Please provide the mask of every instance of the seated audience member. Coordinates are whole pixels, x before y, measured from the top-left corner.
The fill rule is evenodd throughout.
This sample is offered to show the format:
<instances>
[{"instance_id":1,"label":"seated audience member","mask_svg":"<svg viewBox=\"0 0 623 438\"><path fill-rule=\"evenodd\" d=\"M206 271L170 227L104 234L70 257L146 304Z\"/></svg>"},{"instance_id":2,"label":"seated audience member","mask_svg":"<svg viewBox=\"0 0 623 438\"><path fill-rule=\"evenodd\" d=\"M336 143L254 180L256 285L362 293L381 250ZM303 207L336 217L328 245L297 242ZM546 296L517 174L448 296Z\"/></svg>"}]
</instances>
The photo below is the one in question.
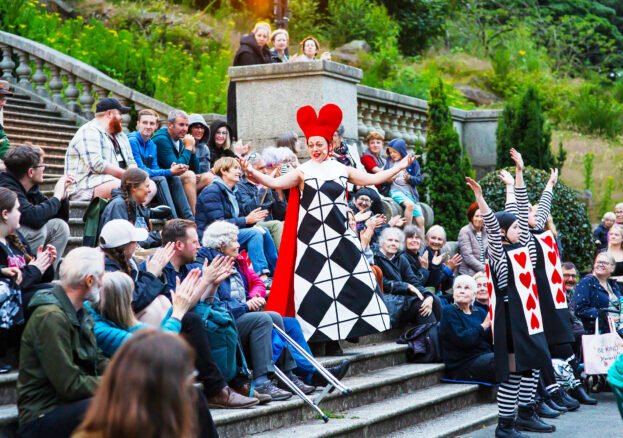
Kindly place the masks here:
<instances>
[{"instance_id":1,"label":"seated audience member","mask_svg":"<svg viewBox=\"0 0 623 438\"><path fill-rule=\"evenodd\" d=\"M426 287L430 287L435 284L438 284L441 273L443 256L440 254L434 257L430 262L427 254L424 249L423 244L425 240L423 233L416 225L409 225L404 227L405 241L405 249L404 253L414 274L421 278L421 283Z\"/></svg>"},{"instance_id":2,"label":"seated audience member","mask_svg":"<svg viewBox=\"0 0 623 438\"><path fill-rule=\"evenodd\" d=\"M189 119L187 114L180 110L172 110L168 116L168 126L160 129L155 133L152 139L157 148L157 161L160 168L165 169L170 169L173 164L181 164L188 166L188 170L181 174L180 176L188 202L193 213L195 212L197 197L197 193L210 184L212 180L213 176L210 172L201 173L201 166L196 153L195 139L188 132Z\"/></svg>"},{"instance_id":3,"label":"seated audience member","mask_svg":"<svg viewBox=\"0 0 623 438\"><path fill-rule=\"evenodd\" d=\"M383 276L383 287L384 297L391 319L392 327L402 326L408 323L423 324L421 323L435 322L435 316L433 312L434 299L431 293L424 288L420 278L415 276L405 256L399 253L404 239L404 233L398 228L386 228L381 234L379 241L380 245L374 256L375 264L381 269Z\"/></svg>"},{"instance_id":4,"label":"seated audience member","mask_svg":"<svg viewBox=\"0 0 623 438\"><path fill-rule=\"evenodd\" d=\"M621 296L617 282L610 278L611 273L613 272L615 263L613 258L608 252L602 252L596 256L593 267L593 272L582 279L578 283L574 294L575 312L582 322L586 333L593 334L595 330L595 321L599 315L599 311L603 309L610 309L619 311L620 301ZM602 333L608 333L609 331L605 313L600 319L599 324L599 328Z\"/></svg>"},{"instance_id":5,"label":"seated audience member","mask_svg":"<svg viewBox=\"0 0 623 438\"><path fill-rule=\"evenodd\" d=\"M484 263L485 257L485 250L487 247L487 236L484 227L484 221L477 204L473 203L468 209L467 216L469 223L461 229L458 236L459 250L462 260L458 268L458 273L472 276L477 272L485 272L485 267Z\"/></svg>"},{"instance_id":6,"label":"seated audience member","mask_svg":"<svg viewBox=\"0 0 623 438\"><path fill-rule=\"evenodd\" d=\"M216 162L213 169L215 175L213 183L200 194L196 217L198 232L201 238L206 227L216 220L224 220L232 223L240 228L239 241L242 247L247 250L255 272L265 281L274 272L277 258L277 252L271 236L267 229L255 225L266 218L268 211L259 207L253 210L245 216L241 216L241 211L239 202L234 192L234 188L239 181L242 171L239 163L233 157L223 157Z\"/></svg>"},{"instance_id":7,"label":"seated audience member","mask_svg":"<svg viewBox=\"0 0 623 438\"><path fill-rule=\"evenodd\" d=\"M258 208L268 212L264 220L256 224L268 229L276 247L279 248L281 240L287 205L285 195L283 190L272 190L262 185L249 181L244 174L235 187L235 192L240 208L240 214L245 216ZM257 170L263 173L267 173L266 166L261 155L255 152L249 155L248 160L250 165Z\"/></svg>"},{"instance_id":8,"label":"seated audience member","mask_svg":"<svg viewBox=\"0 0 623 438\"><path fill-rule=\"evenodd\" d=\"M6 153L11 147L11 146L4 130L3 108L6 104L6 100L8 96L12 96L13 94L10 90L10 83L7 81L0 81L0 160L4 159Z\"/></svg>"},{"instance_id":9,"label":"seated audience member","mask_svg":"<svg viewBox=\"0 0 623 438\"><path fill-rule=\"evenodd\" d=\"M291 392L279 389L267 377L267 373L272 372L274 368L272 348L272 333L273 321L277 322L283 330L281 318L276 312L250 312L251 308L258 310L260 306L256 306L258 300L254 300L252 304L246 303L247 314L240 307L233 313L243 345L251 353L247 358L253 371L255 388L258 393L269 395L274 400L286 400L292 396ZM201 266L196 261L198 251L201 247L198 237L195 223L178 219L166 223L162 232L163 241L165 245L172 242L175 250L170 262L164 269L169 289L175 287L177 279L182 280L194 269ZM289 372L296 368L296 364L288 351L282 357L282 371ZM248 392L241 392L244 396L249 396ZM247 385L246 390L250 389Z\"/></svg>"},{"instance_id":10,"label":"seated audience member","mask_svg":"<svg viewBox=\"0 0 623 438\"><path fill-rule=\"evenodd\" d=\"M475 300L473 305L488 313L489 311L488 279L484 272L476 272L473 276L473 278L476 283L477 289L476 287Z\"/></svg>"},{"instance_id":11,"label":"seated audience member","mask_svg":"<svg viewBox=\"0 0 623 438\"><path fill-rule=\"evenodd\" d=\"M60 268L60 284L49 290L40 291L29 303L32 313L27 323L21 340L19 373L17 383L17 402L19 414L18 434L22 437L67 438L80 423L99 382L108 360L98 348L93 330L93 320L84 310L83 301L97 302L104 272L104 258L101 252L95 248L81 247L71 251L65 256Z\"/></svg>"},{"instance_id":12,"label":"seated audience member","mask_svg":"<svg viewBox=\"0 0 623 438\"><path fill-rule=\"evenodd\" d=\"M277 139L276 146L277 148L286 147L292 151L297 158L302 151L302 145L299 139L297 134L293 131L287 131L279 136ZM294 163L292 163L293 167L298 167L299 164L298 157Z\"/></svg>"},{"instance_id":13,"label":"seated audience member","mask_svg":"<svg viewBox=\"0 0 623 438\"><path fill-rule=\"evenodd\" d=\"M263 311L266 295L266 288L263 283L248 265L248 260L239 254L238 229L235 225L222 221L216 221L205 230L202 242L203 246L198 253L197 261L208 260L213 260L221 255L236 259L230 276L221 283L217 292L217 296L224 307L231 311L238 320L240 316L250 312ZM296 349L290 348L289 350L296 363L297 367L294 371L305 383L313 385L327 384L318 372ZM301 330L300 323L294 318L282 317L283 327L288 335L311 355L312 354ZM278 336L273 336L273 358L276 364L283 351L288 348L287 343ZM339 379L343 378L349 365L343 362L340 366L328 369ZM301 383L300 385L295 377L294 382L306 394L313 392L314 387ZM280 387L287 390L287 387L280 383Z\"/></svg>"},{"instance_id":14,"label":"seated audience member","mask_svg":"<svg viewBox=\"0 0 623 438\"><path fill-rule=\"evenodd\" d=\"M203 392L211 408L244 408L259 404L258 399L239 394L226 385L211 352L209 340L201 315L190 311L203 295L213 296L217 287L231 267L231 263L224 263L216 273L220 276L211 281L214 276L209 274L200 278L200 270L195 268L176 288L172 298L172 306L158 326L161 330L180 334L193 348L195 353L195 367L198 371L197 380L202 383ZM94 330L98 345L106 356L110 357L139 330L149 327L138 320L132 309L132 298L134 291L134 281L125 273L118 271L104 274L100 300L90 308L95 321Z\"/></svg>"},{"instance_id":15,"label":"seated audience member","mask_svg":"<svg viewBox=\"0 0 623 438\"><path fill-rule=\"evenodd\" d=\"M473 305L476 290L477 286L473 278L467 275L458 275L454 282L454 304L443 307L439 334L442 356L449 376L451 379L496 383L496 370L492 345L491 321L487 312Z\"/></svg>"},{"instance_id":16,"label":"seated audience member","mask_svg":"<svg viewBox=\"0 0 623 438\"><path fill-rule=\"evenodd\" d=\"M619 225L623 225L623 202L615 205L615 224Z\"/></svg>"},{"instance_id":17,"label":"seated audience member","mask_svg":"<svg viewBox=\"0 0 623 438\"><path fill-rule=\"evenodd\" d=\"M368 145L368 149L366 151L361 157L361 162L367 172L372 174L377 173L383 170L386 164L386 160L384 156L384 136L378 132L374 131L368 134L366 141ZM389 196L389 190L392 182L386 182L376 186L378 193L374 192L375 199L373 199L372 211L376 214L383 214L383 208L379 194L379 193L384 196Z\"/></svg>"},{"instance_id":18,"label":"seated audience member","mask_svg":"<svg viewBox=\"0 0 623 438\"><path fill-rule=\"evenodd\" d=\"M271 174L274 172L280 172L283 170L281 166L285 164L284 161L285 156L282 152L283 147L277 147L269 146L262 150L262 157L265 163L266 169L267 174ZM287 164L284 166L282 167L287 167Z\"/></svg>"},{"instance_id":19,"label":"seated audience member","mask_svg":"<svg viewBox=\"0 0 623 438\"><path fill-rule=\"evenodd\" d=\"M377 192L373 189L369 187L362 187L353 194L351 206L354 210L359 229L362 229L367 220L375 215L383 215L383 205ZM397 216L390 219L390 225L399 227L402 226L396 223L402 216ZM404 221L400 221L403 226Z\"/></svg>"},{"instance_id":20,"label":"seated audience member","mask_svg":"<svg viewBox=\"0 0 623 438\"><path fill-rule=\"evenodd\" d=\"M211 124L209 130L210 132L209 143L208 143L210 154L211 165L213 168L217 160L223 157L228 157L237 158L237 157L232 148L232 140L233 132L231 127L224 121L220 120L216 120Z\"/></svg>"},{"instance_id":21,"label":"seated audience member","mask_svg":"<svg viewBox=\"0 0 623 438\"><path fill-rule=\"evenodd\" d=\"M0 186L13 190L17 196L19 202L20 220L20 233L27 241L31 251L36 252L40 246L45 246L49 244L55 247L57 254L63 254L65 250L70 234L68 223L69 215L69 202L67 198L67 188L73 181L73 176L65 175L60 178L54 188L53 196L49 199L39 190L39 186L43 181L43 175L45 167L43 150L34 146L25 145L13 147L5 156L4 161L7 171L0 173ZM60 256L55 263L55 269L60 261Z\"/></svg>"},{"instance_id":22,"label":"seated audience member","mask_svg":"<svg viewBox=\"0 0 623 438\"><path fill-rule=\"evenodd\" d=\"M112 193L112 199L105 207L100 220L100 226L103 227L110 221L116 219L123 219L132 223L135 227L145 229L149 231L147 238L138 244L144 249L155 248L161 246L161 240L159 232L151 230L150 219L152 215L152 209L144 206L147 198L150 192L150 181L147 173L139 168L131 168L124 172L119 189L114 189ZM158 210L158 214L162 213L166 214L170 211L168 208L166 212Z\"/></svg>"},{"instance_id":23,"label":"seated audience member","mask_svg":"<svg viewBox=\"0 0 623 438\"><path fill-rule=\"evenodd\" d=\"M188 120L189 124L188 131L190 135L192 135L195 141L195 154L199 160L201 173L205 173L210 170L211 164L210 150L208 144L210 136L210 130L204 118L199 114L190 114Z\"/></svg>"},{"instance_id":24,"label":"seated audience member","mask_svg":"<svg viewBox=\"0 0 623 438\"><path fill-rule=\"evenodd\" d=\"M177 336L148 329L139 332L122 347L119 352L111 361L101 381L101 388L93 399L84 420L71 438L101 438L124 437L159 438L170 437L186 437L217 438L218 435L205 400L193 385L194 366L195 360L193 352L186 342Z\"/></svg>"},{"instance_id":25,"label":"seated audience member","mask_svg":"<svg viewBox=\"0 0 623 438\"><path fill-rule=\"evenodd\" d=\"M289 55L288 51L289 41L289 35L286 29L278 29L273 31L270 37L271 44L273 45L273 49L270 50L271 59L273 63L289 62Z\"/></svg>"},{"instance_id":26,"label":"seated audience member","mask_svg":"<svg viewBox=\"0 0 623 438\"><path fill-rule=\"evenodd\" d=\"M605 251L612 256L615 263L614 268L611 274L611 278L616 281L620 291L623 287L623 226L616 224L611 227L611 228L608 234L608 243Z\"/></svg>"},{"instance_id":27,"label":"seated audience member","mask_svg":"<svg viewBox=\"0 0 623 438\"><path fill-rule=\"evenodd\" d=\"M342 123L334 133L331 143L331 149L333 158L344 165L352 167L356 167L356 162L350 151L348 147L344 142L343 138L345 129Z\"/></svg>"},{"instance_id":28,"label":"seated audience member","mask_svg":"<svg viewBox=\"0 0 623 438\"><path fill-rule=\"evenodd\" d=\"M82 201L90 201L93 197L110 198L112 190L119 187L121 177L125 169L136 165L128 138L124 132L121 124L122 115L129 112L131 108L123 107L115 98L104 98L98 102L94 119L86 123L80 127L70 142L66 151L64 175L74 175L74 182L68 187L67 192L71 200ZM155 186L149 201L156 195Z\"/></svg>"},{"instance_id":29,"label":"seated audience member","mask_svg":"<svg viewBox=\"0 0 623 438\"><path fill-rule=\"evenodd\" d=\"M361 231L357 230L357 223L355 219L355 215L351 209L349 209L347 214L348 214L349 227L358 237L362 247L362 251L368 262L382 292L383 292L382 275L382 271L379 267L375 265L374 253L371 247L371 241L375 233L376 222L374 220L371 224Z\"/></svg>"},{"instance_id":30,"label":"seated audience member","mask_svg":"<svg viewBox=\"0 0 623 438\"><path fill-rule=\"evenodd\" d=\"M396 177L392 180L389 192L389 196L397 203L403 207L407 225L410 225L415 218L415 223L424 233L424 220L423 213L419 204L419 197L416 186L421 184L423 180L421 175L419 162L415 156L416 160L406 169L398 173ZM407 154L406 143L401 139L394 139L387 145L387 152L388 158L384 168L387 169L391 168L402 160Z\"/></svg>"},{"instance_id":31,"label":"seated audience member","mask_svg":"<svg viewBox=\"0 0 623 438\"><path fill-rule=\"evenodd\" d=\"M575 341L573 347L576 357L581 357L582 342L582 337L585 333L584 327L580 319L576 316L575 309L575 289L578 282L578 273L575 265L571 262L562 262L562 268L563 282L566 294L572 331L574 335Z\"/></svg>"},{"instance_id":32,"label":"seated audience member","mask_svg":"<svg viewBox=\"0 0 623 438\"><path fill-rule=\"evenodd\" d=\"M184 164L172 163L170 168L161 169L158 164L157 155L157 147L151 139L158 125L158 114L154 111L147 108L138 112L137 131L128 135L134 158L139 168L147 172L152 181L157 185L158 195L160 202L171 207L174 219L180 216L185 219L195 220L193 215L180 178L188 169L188 165Z\"/></svg>"},{"instance_id":33,"label":"seated audience member","mask_svg":"<svg viewBox=\"0 0 623 438\"><path fill-rule=\"evenodd\" d=\"M293 61L298 62L312 61L319 60L331 60L331 56L329 52L323 52L318 59L317 56L320 50L320 45L316 38L310 36L303 40L300 44L301 50L301 54L293 57Z\"/></svg>"},{"instance_id":34,"label":"seated audience member","mask_svg":"<svg viewBox=\"0 0 623 438\"><path fill-rule=\"evenodd\" d=\"M429 267L432 270L434 265L439 264L441 269L438 277L430 278L426 285L434 287L438 295L442 295L449 303L452 299L451 294L445 293L451 289L454 279L454 271L461 262L462 258L458 253L444 263L443 261L446 257L446 254L442 254L442 249L446 243L446 233L442 226L434 225L427 231L425 236L427 244L423 256L428 257ZM441 261L435 257L439 255L442 255Z\"/></svg>"}]
</instances>

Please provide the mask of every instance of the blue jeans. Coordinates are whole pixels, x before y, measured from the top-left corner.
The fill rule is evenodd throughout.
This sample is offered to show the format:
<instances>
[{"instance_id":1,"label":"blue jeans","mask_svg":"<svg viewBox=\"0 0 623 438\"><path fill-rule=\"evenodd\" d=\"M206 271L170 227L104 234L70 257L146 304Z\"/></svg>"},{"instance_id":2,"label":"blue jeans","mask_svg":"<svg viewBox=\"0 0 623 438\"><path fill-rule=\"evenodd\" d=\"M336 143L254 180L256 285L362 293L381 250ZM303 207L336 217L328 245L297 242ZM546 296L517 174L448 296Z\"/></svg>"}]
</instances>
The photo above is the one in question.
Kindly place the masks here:
<instances>
[{"instance_id":1,"label":"blue jeans","mask_svg":"<svg viewBox=\"0 0 623 438\"><path fill-rule=\"evenodd\" d=\"M194 221L194 217L186 196L181 180L178 176L172 175L168 177L160 176L154 176L150 178L156 183L158 191L156 196L159 202L170 207L172 211L173 218L181 218Z\"/></svg>"},{"instance_id":2,"label":"blue jeans","mask_svg":"<svg viewBox=\"0 0 623 438\"><path fill-rule=\"evenodd\" d=\"M294 370L295 374L303 379L305 383L310 384L315 370L314 366L302 355L294 347L288 347L288 344L273 328L272 337L273 356L275 364L285 348L289 348L291 354L295 361L297 366ZM295 318L287 317L282 317L284 330L298 345L302 347L311 355L311 351L304 337L300 324Z\"/></svg>"},{"instance_id":3,"label":"blue jeans","mask_svg":"<svg viewBox=\"0 0 623 438\"><path fill-rule=\"evenodd\" d=\"M277 251L273 240L268 229L261 227L261 230L256 227L250 228L243 228L239 230L238 241L242 249L246 249L254 270L258 275L271 274L274 272L277 260Z\"/></svg>"}]
</instances>

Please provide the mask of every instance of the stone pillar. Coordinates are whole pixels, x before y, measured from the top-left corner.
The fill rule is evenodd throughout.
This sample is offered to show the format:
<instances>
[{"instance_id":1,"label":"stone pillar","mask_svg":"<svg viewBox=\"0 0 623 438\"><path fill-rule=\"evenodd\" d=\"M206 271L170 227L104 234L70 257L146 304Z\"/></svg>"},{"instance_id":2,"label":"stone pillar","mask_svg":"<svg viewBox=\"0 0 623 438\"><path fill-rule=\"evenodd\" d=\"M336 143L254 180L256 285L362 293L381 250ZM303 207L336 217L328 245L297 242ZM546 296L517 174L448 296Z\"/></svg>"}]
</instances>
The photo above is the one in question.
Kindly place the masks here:
<instances>
[{"instance_id":1,"label":"stone pillar","mask_svg":"<svg viewBox=\"0 0 623 438\"><path fill-rule=\"evenodd\" d=\"M496 132L498 120L501 110L473 110L465 111L460 121L460 128L456 128L460 132L461 141L470 157L472 167L476 173L476 177L480 178L489 172L495 169L496 161ZM452 110L455 112L460 110Z\"/></svg>"},{"instance_id":2,"label":"stone pillar","mask_svg":"<svg viewBox=\"0 0 623 438\"><path fill-rule=\"evenodd\" d=\"M236 85L238 135L244 142L251 141L254 149L258 150L274 145L277 137L284 132L291 130L303 135L296 121L296 112L301 106L310 105L318 112L323 105L330 103L338 105L342 110L346 138L358 138L357 84L363 76L362 70L349 66L329 61L320 61L258 65L229 68L229 77Z\"/></svg>"}]
</instances>

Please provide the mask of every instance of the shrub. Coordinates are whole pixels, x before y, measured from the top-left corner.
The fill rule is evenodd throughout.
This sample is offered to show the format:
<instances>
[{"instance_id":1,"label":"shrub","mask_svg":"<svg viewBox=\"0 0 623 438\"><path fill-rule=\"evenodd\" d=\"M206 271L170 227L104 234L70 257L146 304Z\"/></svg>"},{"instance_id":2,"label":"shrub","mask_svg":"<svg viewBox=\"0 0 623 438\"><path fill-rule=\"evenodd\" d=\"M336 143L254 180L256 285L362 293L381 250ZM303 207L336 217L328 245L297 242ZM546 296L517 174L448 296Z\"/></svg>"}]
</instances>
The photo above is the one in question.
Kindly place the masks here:
<instances>
[{"instance_id":1,"label":"shrub","mask_svg":"<svg viewBox=\"0 0 623 438\"><path fill-rule=\"evenodd\" d=\"M496 133L497 147L497 168L504 167L513 164L508 151L514 147L522 154L525 164L542 169L547 169L555 167L555 163L551 153L551 131L545 119L538 92L533 86L528 86L519 99L508 102L499 120Z\"/></svg>"},{"instance_id":2,"label":"shrub","mask_svg":"<svg viewBox=\"0 0 623 438\"><path fill-rule=\"evenodd\" d=\"M616 102L614 98L601 87L591 84L583 86L573 106L569 112L569 119L572 125L580 132L599 135L603 135L610 138L613 138L620 134L623 127L623 105Z\"/></svg>"},{"instance_id":3,"label":"shrub","mask_svg":"<svg viewBox=\"0 0 623 438\"><path fill-rule=\"evenodd\" d=\"M594 182L593 176L594 158L594 153L586 153L583 160L584 162L584 170L583 174L584 178L584 189L591 191L593 190Z\"/></svg>"},{"instance_id":4,"label":"shrub","mask_svg":"<svg viewBox=\"0 0 623 438\"><path fill-rule=\"evenodd\" d=\"M471 191L465 183L464 176L474 176L470 162L469 157L460 143L458 134L454 128L450 112L446 102L443 83L440 78L431 90L431 98L428 109L428 129L426 141L427 156L425 166L428 177L425 182L431 206L435 214L435 222L445 228L449 240L455 240L466 221L466 212L469 206L473 202Z\"/></svg>"},{"instance_id":5,"label":"shrub","mask_svg":"<svg viewBox=\"0 0 623 438\"><path fill-rule=\"evenodd\" d=\"M554 189L551 213L562 243L564 260L574 262L579 269L586 269L592 262L592 258L595 250L590 222L585 204L579 200L576 192L563 183L559 181ZM504 208L506 192L506 188L503 182L497 176L500 171L496 170L483 177L480 182L483 190L483 194L489 205L495 211L500 211ZM545 171L527 167L523 173L530 201L533 204L538 202L550 175ZM514 173L514 167L506 169Z\"/></svg>"},{"instance_id":6,"label":"shrub","mask_svg":"<svg viewBox=\"0 0 623 438\"><path fill-rule=\"evenodd\" d=\"M604 214L609 211L612 205L612 194L614 190L614 185L615 181L612 176L607 176L604 188L604 192L600 199L599 206L599 214L602 218Z\"/></svg>"},{"instance_id":7,"label":"shrub","mask_svg":"<svg viewBox=\"0 0 623 438\"><path fill-rule=\"evenodd\" d=\"M308 36L317 36L324 31L322 14L318 10L318 4L317 0L289 0L290 18L288 26L288 30L290 37L290 44L298 43Z\"/></svg>"}]
</instances>

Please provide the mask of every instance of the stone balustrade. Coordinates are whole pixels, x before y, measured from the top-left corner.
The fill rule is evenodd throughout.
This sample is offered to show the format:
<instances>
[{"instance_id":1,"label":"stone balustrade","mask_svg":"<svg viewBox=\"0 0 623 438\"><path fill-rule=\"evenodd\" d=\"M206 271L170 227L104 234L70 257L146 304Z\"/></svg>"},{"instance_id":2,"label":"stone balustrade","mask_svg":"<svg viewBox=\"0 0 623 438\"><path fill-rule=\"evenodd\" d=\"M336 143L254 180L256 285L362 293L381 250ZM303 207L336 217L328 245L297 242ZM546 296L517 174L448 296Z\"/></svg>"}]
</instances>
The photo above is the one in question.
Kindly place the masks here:
<instances>
[{"instance_id":1,"label":"stone balustrade","mask_svg":"<svg viewBox=\"0 0 623 438\"><path fill-rule=\"evenodd\" d=\"M0 48L1 54L0 69L2 73L1 78L10 82L22 92L44 102L49 109L57 111L79 123L84 123L94 117L94 105L97 100L106 97L114 97L123 105L135 107L136 111L147 108L155 110L159 115L161 123L165 122L169 113L173 107L123 85L93 67L37 42L0 30ZM124 114L122 122L124 129L128 129L131 118L129 114Z\"/></svg>"}]
</instances>

